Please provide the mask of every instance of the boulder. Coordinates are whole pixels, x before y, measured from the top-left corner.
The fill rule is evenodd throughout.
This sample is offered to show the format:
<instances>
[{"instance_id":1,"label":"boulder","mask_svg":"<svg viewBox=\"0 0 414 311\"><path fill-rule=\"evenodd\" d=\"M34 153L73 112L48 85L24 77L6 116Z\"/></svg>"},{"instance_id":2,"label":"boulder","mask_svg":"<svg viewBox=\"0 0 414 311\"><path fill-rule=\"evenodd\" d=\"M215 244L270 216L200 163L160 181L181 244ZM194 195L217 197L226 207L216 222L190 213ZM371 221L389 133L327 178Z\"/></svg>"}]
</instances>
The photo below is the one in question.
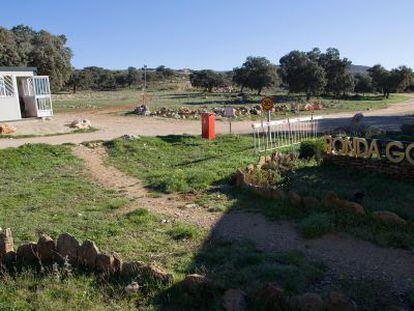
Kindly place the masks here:
<instances>
[{"instance_id":1,"label":"boulder","mask_svg":"<svg viewBox=\"0 0 414 311\"><path fill-rule=\"evenodd\" d=\"M73 236L68 233L62 233L64 234L60 234L57 240L57 251L60 257L63 259L67 258L71 264L73 264L77 262L78 254L78 252L80 245L79 241Z\"/></svg>"},{"instance_id":2,"label":"boulder","mask_svg":"<svg viewBox=\"0 0 414 311\"><path fill-rule=\"evenodd\" d=\"M83 242L83 244L79 247L78 254L78 262L83 265L91 269L95 268L96 259L99 253L99 250L94 242L89 240L87 240Z\"/></svg>"},{"instance_id":3,"label":"boulder","mask_svg":"<svg viewBox=\"0 0 414 311\"><path fill-rule=\"evenodd\" d=\"M270 192L270 197L274 199L281 200L286 200L287 196L286 192L282 191L284 190L276 189L272 189Z\"/></svg>"},{"instance_id":4,"label":"boulder","mask_svg":"<svg viewBox=\"0 0 414 311\"><path fill-rule=\"evenodd\" d=\"M372 213L372 216L375 220L383 222L396 224L401 225L406 225L407 223L407 221L396 214L392 212L388 211L376 211Z\"/></svg>"},{"instance_id":5,"label":"boulder","mask_svg":"<svg viewBox=\"0 0 414 311\"><path fill-rule=\"evenodd\" d=\"M303 204L306 209L314 209L319 207L320 203L318 199L314 197L310 196L307 196L303 197Z\"/></svg>"},{"instance_id":6,"label":"boulder","mask_svg":"<svg viewBox=\"0 0 414 311\"><path fill-rule=\"evenodd\" d=\"M301 205L302 201L301 196L295 192L293 191L289 191L288 194L288 198L289 202L291 205L296 207Z\"/></svg>"},{"instance_id":7,"label":"boulder","mask_svg":"<svg viewBox=\"0 0 414 311\"><path fill-rule=\"evenodd\" d=\"M362 205L358 204L358 203L345 200L337 200L336 205L337 208L354 214L361 215L365 213L365 211Z\"/></svg>"},{"instance_id":8,"label":"boulder","mask_svg":"<svg viewBox=\"0 0 414 311\"><path fill-rule=\"evenodd\" d=\"M183 288L187 293L194 294L200 291L204 292L208 291L212 291L218 288L214 282L206 276L197 274L189 274L191 275L187 275L181 283L181 285Z\"/></svg>"},{"instance_id":9,"label":"boulder","mask_svg":"<svg viewBox=\"0 0 414 311\"><path fill-rule=\"evenodd\" d=\"M131 261L127 262L123 262L121 266L121 276L127 278L134 278L138 276L140 276L142 270L145 265L145 263L140 261Z\"/></svg>"},{"instance_id":10,"label":"boulder","mask_svg":"<svg viewBox=\"0 0 414 311\"><path fill-rule=\"evenodd\" d=\"M0 231L0 262L3 260L1 259L5 257L7 253L12 252L14 249L13 239L11 229L9 228L3 229L5 230Z\"/></svg>"},{"instance_id":11,"label":"boulder","mask_svg":"<svg viewBox=\"0 0 414 311\"><path fill-rule=\"evenodd\" d=\"M125 291L127 294L128 295L132 295L138 292L140 288L139 284L137 282L133 282L131 283L125 287Z\"/></svg>"},{"instance_id":12,"label":"boulder","mask_svg":"<svg viewBox=\"0 0 414 311\"><path fill-rule=\"evenodd\" d=\"M158 282L165 284L171 283L173 279L173 276L161 268L153 264L149 264L144 266L143 272L143 276L152 279L153 281Z\"/></svg>"},{"instance_id":13,"label":"boulder","mask_svg":"<svg viewBox=\"0 0 414 311\"><path fill-rule=\"evenodd\" d=\"M243 311L247 310L246 295L244 292L239 289L228 289L224 294L222 300L222 306L225 311Z\"/></svg>"},{"instance_id":14,"label":"boulder","mask_svg":"<svg viewBox=\"0 0 414 311\"><path fill-rule=\"evenodd\" d=\"M333 191L329 191L326 195L325 199L325 203L326 207L336 207L337 203L339 199L338 195L334 192Z\"/></svg>"},{"instance_id":15,"label":"boulder","mask_svg":"<svg viewBox=\"0 0 414 311\"><path fill-rule=\"evenodd\" d=\"M23 244L18 247L17 252L17 260L24 263L37 263L38 261L37 247L36 243L32 242L24 244Z\"/></svg>"},{"instance_id":16,"label":"boulder","mask_svg":"<svg viewBox=\"0 0 414 311\"><path fill-rule=\"evenodd\" d=\"M326 310L329 311L352 311L357 310L357 308L356 304L349 299L343 294L339 292L337 292L333 291L329 293L326 304Z\"/></svg>"},{"instance_id":17,"label":"boulder","mask_svg":"<svg viewBox=\"0 0 414 311\"><path fill-rule=\"evenodd\" d=\"M274 283L269 283L260 289L253 295L253 299L256 305L260 307L260 310L288 310L290 306L289 305L288 299L284 291L278 284Z\"/></svg>"},{"instance_id":18,"label":"boulder","mask_svg":"<svg viewBox=\"0 0 414 311\"><path fill-rule=\"evenodd\" d=\"M325 307L324 302L320 296L321 295L319 295L315 293L305 293L305 294L298 296L291 297L289 300L290 301L290 305L293 310L298 310L317 311L321 311L325 310Z\"/></svg>"},{"instance_id":19,"label":"boulder","mask_svg":"<svg viewBox=\"0 0 414 311\"><path fill-rule=\"evenodd\" d=\"M37 251L39 258L40 259L42 263L51 263L54 261L57 251L56 246L54 241L51 237L46 234L41 234L38 241L37 246Z\"/></svg>"},{"instance_id":20,"label":"boulder","mask_svg":"<svg viewBox=\"0 0 414 311\"><path fill-rule=\"evenodd\" d=\"M87 129L91 127L92 126L90 120L86 119L78 119L76 120L75 120L70 123L70 127L72 128L79 129Z\"/></svg>"},{"instance_id":21,"label":"boulder","mask_svg":"<svg viewBox=\"0 0 414 311\"><path fill-rule=\"evenodd\" d=\"M111 254L98 254L96 257L95 266L97 270L103 272L107 274L111 274L115 273L115 260L113 255Z\"/></svg>"},{"instance_id":22,"label":"boulder","mask_svg":"<svg viewBox=\"0 0 414 311\"><path fill-rule=\"evenodd\" d=\"M16 129L8 124L6 123L4 124L0 124L0 134L2 135L6 135L11 134L16 132Z\"/></svg>"}]
</instances>

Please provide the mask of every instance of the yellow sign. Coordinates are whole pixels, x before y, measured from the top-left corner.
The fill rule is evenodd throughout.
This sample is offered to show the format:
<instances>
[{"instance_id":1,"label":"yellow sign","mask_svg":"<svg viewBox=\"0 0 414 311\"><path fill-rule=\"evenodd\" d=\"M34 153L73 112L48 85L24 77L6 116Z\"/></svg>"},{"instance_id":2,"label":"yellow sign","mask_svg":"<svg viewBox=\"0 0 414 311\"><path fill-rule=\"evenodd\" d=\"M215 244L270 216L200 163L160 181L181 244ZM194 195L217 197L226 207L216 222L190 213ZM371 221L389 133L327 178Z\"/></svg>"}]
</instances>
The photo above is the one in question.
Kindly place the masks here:
<instances>
[{"instance_id":1,"label":"yellow sign","mask_svg":"<svg viewBox=\"0 0 414 311\"><path fill-rule=\"evenodd\" d=\"M264 97L261 101L261 105L263 110L268 111L272 110L274 106L273 99L270 97Z\"/></svg>"},{"instance_id":2,"label":"yellow sign","mask_svg":"<svg viewBox=\"0 0 414 311\"><path fill-rule=\"evenodd\" d=\"M381 161L382 155L378 146L378 140L374 139L369 142L369 141L363 138L357 138L337 137L327 136L326 139L327 153L337 155L368 159L373 158ZM385 157L390 161L394 163L399 163L406 159L410 164L414 165L414 157L413 153L414 149L414 142L406 146L400 141L391 141L385 143Z\"/></svg>"}]
</instances>

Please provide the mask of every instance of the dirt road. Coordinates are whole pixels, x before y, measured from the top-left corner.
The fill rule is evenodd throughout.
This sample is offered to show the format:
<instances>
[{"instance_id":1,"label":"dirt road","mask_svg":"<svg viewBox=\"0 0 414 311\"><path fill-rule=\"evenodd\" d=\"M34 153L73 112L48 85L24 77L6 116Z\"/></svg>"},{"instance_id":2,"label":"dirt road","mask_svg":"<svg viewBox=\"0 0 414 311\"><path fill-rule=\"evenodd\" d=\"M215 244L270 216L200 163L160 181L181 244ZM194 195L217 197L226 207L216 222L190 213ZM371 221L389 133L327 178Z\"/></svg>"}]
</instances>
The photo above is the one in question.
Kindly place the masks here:
<instances>
[{"instance_id":1,"label":"dirt road","mask_svg":"<svg viewBox=\"0 0 414 311\"><path fill-rule=\"evenodd\" d=\"M27 120L10 123L17 128L19 133L30 134L40 134L49 132L69 132L67 124L75 119L82 118L89 119L94 127L100 129L94 133L71 134L56 136L38 137L14 139L0 139L0 148L16 147L26 143L43 143L52 144L73 143L77 144L85 141L98 140L109 140L127 134L133 135L152 136L175 134L191 134L198 135L201 131L200 121L180 120L161 118L140 117L131 115L127 116L115 115L113 109L109 111L101 111L74 113L64 113L56 114L53 120L46 121L38 120ZM414 94L406 101L399 104L394 104L384 109L372 111L362 111L365 117L364 121L368 124L389 129L398 129L401 124L405 122L414 122ZM346 125L350 122L350 118L356 113L338 113L336 114L326 115L320 123L320 130L325 131ZM242 121L238 122L233 122L232 128L234 133L250 133L252 121ZM228 133L228 123L223 121L216 121L216 133Z\"/></svg>"}]
</instances>

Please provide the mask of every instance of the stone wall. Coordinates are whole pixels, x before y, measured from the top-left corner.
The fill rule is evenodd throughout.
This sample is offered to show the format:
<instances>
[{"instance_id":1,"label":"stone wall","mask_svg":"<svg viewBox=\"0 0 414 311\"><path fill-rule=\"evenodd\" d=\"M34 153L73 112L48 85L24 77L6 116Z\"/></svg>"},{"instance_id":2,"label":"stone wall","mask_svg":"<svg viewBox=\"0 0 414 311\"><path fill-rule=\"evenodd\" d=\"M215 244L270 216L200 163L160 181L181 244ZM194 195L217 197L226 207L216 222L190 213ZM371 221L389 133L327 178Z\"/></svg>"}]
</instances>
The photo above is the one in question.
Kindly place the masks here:
<instances>
[{"instance_id":1,"label":"stone wall","mask_svg":"<svg viewBox=\"0 0 414 311\"><path fill-rule=\"evenodd\" d=\"M406 161L401 162L397 164L386 160L382 160L359 158L355 158L346 156L327 154L324 157L323 162L327 164L331 164L345 167L354 169L367 171L386 175L394 178L401 179L407 179L414 180L414 166Z\"/></svg>"}]
</instances>

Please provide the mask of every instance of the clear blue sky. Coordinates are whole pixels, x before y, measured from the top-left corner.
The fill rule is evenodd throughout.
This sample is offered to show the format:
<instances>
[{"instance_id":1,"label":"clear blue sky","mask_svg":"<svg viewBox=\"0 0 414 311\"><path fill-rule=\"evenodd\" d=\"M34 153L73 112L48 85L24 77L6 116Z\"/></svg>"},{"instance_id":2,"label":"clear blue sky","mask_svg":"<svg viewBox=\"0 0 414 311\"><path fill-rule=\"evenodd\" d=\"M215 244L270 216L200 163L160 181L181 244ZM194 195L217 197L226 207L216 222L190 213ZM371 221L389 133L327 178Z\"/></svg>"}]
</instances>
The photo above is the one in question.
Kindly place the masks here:
<instances>
[{"instance_id":1,"label":"clear blue sky","mask_svg":"<svg viewBox=\"0 0 414 311\"><path fill-rule=\"evenodd\" d=\"M414 0L211 0L112 0L12 0L1 3L0 26L9 28L18 24L26 24L37 30L45 29L55 34L65 34L74 54L73 65L78 68L93 65L116 69L131 66L141 67L144 63L151 67L162 64L174 68L210 68L220 70L230 69L241 64L247 56L264 56L277 64L280 57L293 49L308 50L316 46L321 48L336 47L355 64L372 65L379 62L388 68L404 64L414 68Z\"/></svg>"}]
</instances>

